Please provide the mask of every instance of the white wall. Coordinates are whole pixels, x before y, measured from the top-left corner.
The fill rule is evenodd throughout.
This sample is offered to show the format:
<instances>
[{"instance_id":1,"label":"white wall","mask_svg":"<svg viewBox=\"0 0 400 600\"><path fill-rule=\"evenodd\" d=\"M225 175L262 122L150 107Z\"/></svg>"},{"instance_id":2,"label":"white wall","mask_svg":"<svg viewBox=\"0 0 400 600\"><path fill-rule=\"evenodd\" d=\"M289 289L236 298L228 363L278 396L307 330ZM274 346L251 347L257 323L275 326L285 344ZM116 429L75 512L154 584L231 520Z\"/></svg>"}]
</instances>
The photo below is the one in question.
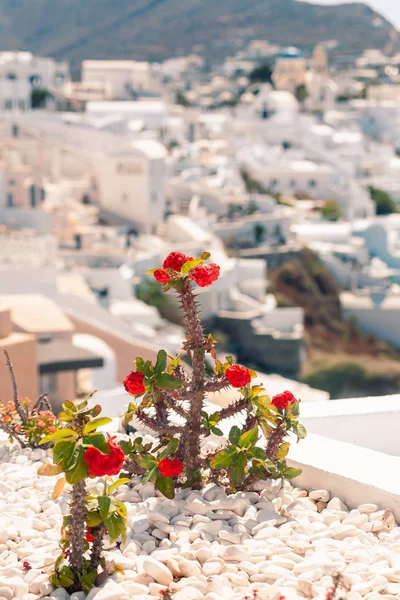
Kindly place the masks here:
<instances>
[{"instance_id":1,"label":"white wall","mask_svg":"<svg viewBox=\"0 0 400 600\"><path fill-rule=\"evenodd\" d=\"M387 396L337 400L309 403L302 403L301 412L301 421L306 427L309 432L388 454L395 456L400 456L400 438L398 434L400 423L400 394Z\"/></svg>"}]
</instances>

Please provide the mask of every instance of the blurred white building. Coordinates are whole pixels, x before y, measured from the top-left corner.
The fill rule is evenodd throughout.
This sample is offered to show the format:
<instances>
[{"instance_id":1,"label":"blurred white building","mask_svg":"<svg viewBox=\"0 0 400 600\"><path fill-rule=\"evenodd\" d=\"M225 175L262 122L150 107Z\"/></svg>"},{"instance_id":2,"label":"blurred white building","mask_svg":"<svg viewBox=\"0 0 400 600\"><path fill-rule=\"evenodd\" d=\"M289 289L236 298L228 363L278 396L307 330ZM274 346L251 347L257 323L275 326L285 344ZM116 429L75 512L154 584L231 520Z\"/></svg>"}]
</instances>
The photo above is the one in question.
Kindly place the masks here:
<instances>
[{"instance_id":1,"label":"blurred white building","mask_svg":"<svg viewBox=\"0 0 400 600\"><path fill-rule=\"evenodd\" d=\"M145 92L151 91L153 84L149 62L140 62L129 60L86 60L82 62L82 81L86 84L96 82L111 86L111 95L112 99L119 100L128 99Z\"/></svg>"},{"instance_id":2,"label":"blurred white building","mask_svg":"<svg viewBox=\"0 0 400 600\"><path fill-rule=\"evenodd\" d=\"M61 89L64 84L69 81L70 77L69 66L67 62L57 62L51 58L44 58L35 56L29 52L0 52L0 109L7 111L17 109L24 111L31 107L31 103L32 93L35 89L46 90L50 92L55 92Z\"/></svg>"}]
</instances>

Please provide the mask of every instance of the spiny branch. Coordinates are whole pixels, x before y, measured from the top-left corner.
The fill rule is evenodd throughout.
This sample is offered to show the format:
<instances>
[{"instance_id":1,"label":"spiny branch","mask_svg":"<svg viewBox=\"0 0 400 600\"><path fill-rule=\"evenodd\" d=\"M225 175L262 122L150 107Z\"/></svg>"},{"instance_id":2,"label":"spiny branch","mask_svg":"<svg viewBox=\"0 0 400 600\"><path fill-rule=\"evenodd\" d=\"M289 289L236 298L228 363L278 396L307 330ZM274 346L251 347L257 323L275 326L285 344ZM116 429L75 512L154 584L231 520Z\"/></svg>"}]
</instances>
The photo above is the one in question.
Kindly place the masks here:
<instances>
[{"instance_id":1,"label":"spiny branch","mask_svg":"<svg viewBox=\"0 0 400 600\"><path fill-rule=\"evenodd\" d=\"M219 422L225 419L233 416L244 410L248 407L249 403L250 402L248 398L242 398L237 401L224 408L216 414L219 416Z\"/></svg>"},{"instance_id":2,"label":"spiny branch","mask_svg":"<svg viewBox=\"0 0 400 600\"><path fill-rule=\"evenodd\" d=\"M50 411L53 412L50 403L48 399L48 395L46 394L41 394L38 399L34 405L32 409L32 413L35 410L42 411L44 406L46 408L45 409Z\"/></svg>"},{"instance_id":3,"label":"spiny branch","mask_svg":"<svg viewBox=\"0 0 400 600\"><path fill-rule=\"evenodd\" d=\"M164 401L168 406L171 409L175 412L182 417L186 419L188 418L188 413L183 407L178 404L178 399L176 399L169 394L163 392L162 395ZM188 394L188 400L190 396Z\"/></svg>"},{"instance_id":4,"label":"spiny branch","mask_svg":"<svg viewBox=\"0 0 400 600\"><path fill-rule=\"evenodd\" d=\"M142 410L136 410L136 416L144 425L160 434L165 435L172 435L176 433L182 433L182 427L175 426L171 425L167 426L163 424L159 424L156 419L148 415Z\"/></svg>"},{"instance_id":5,"label":"spiny branch","mask_svg":"<svg viewBox=\"0 0 400 600\"><path fill-rule=\"evenodd\" d=\"M216 379L211 381L207 381L204 386L204 391L207 393L211 393L220 391L226 388L229 388L229 384L228 380L224 377L220 378L222 379Z\"/></svg>"},{"instance_id":6,"label":"spiny branch","mask_svg":"<svg viewBox=\"0 0 400 600\"><path fill-rule=\"evenodd\" d=\"M7 349L3 348L3 351L6 358L6 365L9 371L13 389L13 399L15 407L22 422L27 421L28 417L27 413L25 411L22 407L19 401L19 397L16 376L14 370L9 353L8 353Z\"/></svg>"}]
</instances>

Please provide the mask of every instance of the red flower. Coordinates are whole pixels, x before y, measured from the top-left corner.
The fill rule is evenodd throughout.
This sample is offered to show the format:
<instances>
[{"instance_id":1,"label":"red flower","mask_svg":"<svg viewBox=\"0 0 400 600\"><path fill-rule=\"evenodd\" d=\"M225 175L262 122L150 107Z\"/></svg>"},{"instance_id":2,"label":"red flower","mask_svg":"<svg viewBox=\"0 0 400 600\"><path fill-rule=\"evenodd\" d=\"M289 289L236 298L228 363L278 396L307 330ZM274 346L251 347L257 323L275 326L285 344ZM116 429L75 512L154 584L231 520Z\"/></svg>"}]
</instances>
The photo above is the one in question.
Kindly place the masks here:
<instances>
[{"instance_id":1,"label":"red flower","mask_svg":"<svg viewBox=\"0 0 400 600\"><path fill-rule=\"evenodd\" d=\"M164 270L160 269L157 269L153 274L157 282L162 283L167 283L170 281L170 277L169 276Z\"/></svg>"},{"instance_id":2,"label":"red flower","mask_svg":"<svg viewBox=\"0 0 400 600\"><path fill-rule=\"evenodd\" d=\"M23 564L23 568L24 572L27 572L32 569L32 567L28 561L24 561Z\"/></svg>"},{"instance_id":3,"label":"red flower","mask_svg":"<svg viewBox=\"0 0 400 600\"><path fill-rule=\"evenodd\" d=\"M123 383L126 391L133 396L138 395L145 393L144 378L144 374L138 371L131 372L124 380Z\"/></svg>"},{"instance_id":4,"label":"red flower","mask_svg":"<svg viewBox=\"0 0 400 600\"><path fill-rule=\"evenodd\" d=\"M176 477L181 474L183 470L183 466L182 462L178 459L173 459L166 457L159 462L158 467L161 474L166 477Z\"/></svg>"},{"instance_id":5,"label":"red flower","mask_svg":"<svg viewBox=\"0 0 400 600\"><path fill-rule=\"evenodd\" d=\"M245 386L249 384L251 380L251 374L248 368L241 366L237 365L229 366L225 372L225 376L233 387L240 388Z\"/></svg>"},{"instance_id":6,"label":"red flower","mask_svg":"<svg viewBox=\"0 0 400 600\"><path fill-rule=\"evenodd\" d=\"M220 267L214 263L208 265L198 265L192 270L190 274L190 278L194 281L201 287L206 287L210 285L219 278L220 272Z\"/></svg>"},{"instance_id":7,"label":"red flower","mask_svg":"<svg viewBox=\"0 0 400 600\"><path fill-rule=\"evenodd\" d=\"M273 396L271 403L276 407L279 409L283 410L287 408L290 403L294 403L297 401L293 394L289 391L283 391L285 392Z\"/></svg>"},{"instance_id":8,"label":"red flower","mask_svg":"<svg viewBox=\"0 0 400 600\"><path fill-rule=\"evenodd\" d=\"M90 528L87 528L86 531L86 539L89 543L93 542L93 538L94 539Z\"/></svg>"},{"instance_id":9,"label":"red flower","mask_svg":"<svg viewBox=\"0 0 400 600\"><path fill-rule=\"evenodd\" d=\"M109 454L104 454L96 448L92 446L87 448L85 451L84 459L88 465L88 470L90 475L101 477L105 475L117 475L121 469L125 459L125 455L119 445L115 443L111 437L107 433L108 439Z\"/></svg>"},{"instance_id":10,"label":"red flower","mask_svg":"<svg viewBox=\"0 0 400 600\"><path fill-rule=\"evenodd\" d=\"M162 265L164 269L171 269L180 272L182 267L185 262L192 260L192 257L188 257L184 254L180 252L171 252L164 261Z\"/></svg>"}]
</instances>

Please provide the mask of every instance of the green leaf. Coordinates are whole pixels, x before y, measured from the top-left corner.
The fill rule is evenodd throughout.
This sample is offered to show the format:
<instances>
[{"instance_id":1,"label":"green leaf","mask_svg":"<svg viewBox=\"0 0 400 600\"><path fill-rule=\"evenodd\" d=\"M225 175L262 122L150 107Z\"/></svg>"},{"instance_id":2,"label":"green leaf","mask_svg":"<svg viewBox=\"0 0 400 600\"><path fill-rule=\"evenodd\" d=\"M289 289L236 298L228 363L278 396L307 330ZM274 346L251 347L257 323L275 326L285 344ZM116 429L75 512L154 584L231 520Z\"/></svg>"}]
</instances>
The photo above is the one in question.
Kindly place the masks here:
<instances>
[{"instance_id":1,"label":"green leaf","mask_svg":"<svg viewBox=\"0 0 400 600\"><path fill-rule=\"evenodd\" d=\"M74 438L78 437L78 433L75 431L71 429L67 428L63 429L60 429L46 436L40 441L39 445L42 445L55 440L68 437L74 437Z\"/></svg>"},{"instance_id":2,"label":"green leaf","mask_svg":"<svg viewBox=\"0 0 400 600\"><path fill-rule=\"evenodd\" d=\"M164 371L165 371L167 364L167 354L165 350L160 350L157 355L157 360L155 366L155 372L160 374Z\"/></svg>"},{"instance_id":3,"label":"green leaf","mask_svg":"<svg viewBox=\"0 0 400 600\"><path fill-rule=\"evenodd\" d=\"M298 401L291 405L291 409L292 413L294 416L298 416L300 411L300 402Z\"/></svg>"},{"instance_id":4,"label":"green leaf","mask_svg":"<svg viewBox=\"0 0 400 600\"><path fill-rule=\"evenodd\" d=\"M158 471L158 463L156 463L153 467L148 469L143 475L142 479L142 483L143 485L150 481L153 483L155 483Z\"/></svg>"},{"instance_id":5,"label":"green leaf","mask_svg":"<svg viewBox=\"0 0 400 600\"><path fill-rule=\"evenodd\" d=\"M266 455L265 451L261 448L260 447L256 447L248 451L248 454L253 458L263 461L266 459Z\"/></svg>"},{"instance_id":6,"label":"green leaf","mask_svg":"<svg viewBox=\"0 0 400 600\"><path fill-rule=\"evenodd\" d=\"M213 427L211 430L213 434L219 436L223 436L223 431L220 429L216 427Z\"/></svg>"},{"instance_id":7,"label":"green leaf","mask_svg":"<svg viewBox=\"0 0 400 600\"><path fill-rule=\"evenodd\" d=\"M75 413L76 411L77 413L77 408L75 404L72 402L67 400L67 401L64 402L63 405L62 405L64 409L67 409Z\"/></svg>"},{"instance_id":8,"label":"green leaf","mask_svg":"<svg viewBox=\"0 0 400 600\"><path fill-rule=\"evenodd\" d=\"M82 445L86 447L88 446L92 446L96 448L104 454L110 454L110 449L108 443L103 433L99 432L95 432L83 437L82 441Z\"/></svg>"},{"instance_id":9,"label":"green leaf","mask_svg":"<svg viewBox=\"0 0 400 600\"><path fill-rule=\"evenodd\" d=\"M119 487L130 482L130 479L128 478L120 478L109 487L107 493L109 495L113 492Z\"/></svg>"},{"instance_id":10,"label":"green leaf","mask_svg":"<svg viewBox=\"0 0 400 600\"><path fill-rule=\"evenodd\" d=\"M174 482L172 478L168 477L165 477L159 473L156 480L156 486L159 491L166 497L172 500L175 496Z\"/></svg>"},{"instance_id":11,"label":"green leaf","mask_svg":"<svg viewBox=\"0 0 400 600\"><path fill-rule=\"evenodd\" d=\"M296 427L296 432L298 439L304 439L307 435L307 431L305 427L300 423L298 423Z\"/></svg>"},{"instance_id":12,"label":"green leaf","mask_svg":"<svg viewBox=\"0 0 400 600\"><path fill-rule=\"evenodd\" d=\"M83 435L86 435L97 428L108 424L112 422L112 419L107 417L97 417L88 422L84 427L83 431Z\"/></svg>"},{"instance_id":13,"label":"green leaf","mask_svg":"<svg viewBox=\"0 0 400 600\"><path fill-rule=\"evenodd\" d=\"M82 479L88 475L88 466L84 458L84 448L80 444L79 449L80 456L78 460L73 468L68 471L66 471L65 475L67 482L71 484L75 484L82 480Z\"/></svg>"},{"instance_id":14,"label":"green leaf","mask_svg":"<svg viewBox=\"0 0 400 600\"><path fill-rule=\"evenodd\" d=\"M303 470L299 469L289 467L284 470L283 475L286 479L291 480L301 475L302 471Z\"/></svg>"},{"instance_id":15,"label":"green leaf","mask_svg":"<svg viewBox=\"0 0 400 600\"><path fill-rule=\"evenodd\" d=\"M239 454L237 458L230 468L229 473L231 481L235 487L241 483L244 477L244 473L247 462L247 457L243 454Z\"/></svg>"},{"instance_id":16,"label":"green leaf","mask_svg":"<svg viewBox=\"0 0 400 600\"><path fill-rule=\"evenodd\" d=\"M110 497L106 496L100 496L97 498L99 507L100 515L104 522L109 516L110 512L110 510L111 501Z\"/></svg>"},{"instance_id":17,"label":"green leaf","mask_svg":"<svg viewBox=\"0 0 400 600\"><path fill-rule=\"evenodd\" d=\"M79 440L75 443L74 447L73 452L69 454L68 459L64 459L62 463L62 468L63 466L64 471L68 471L74 468L82 456L82 450L81 441Z\"/></svg>"},{"instance_id":18,"label":"green leaf","mask_svg":"<svg viewBox=\"0 0 400 600\"><path fill-rule=\"evenodd\" d=\"M258 440L258 424L256 424L256 426L250 430L241 435L240 438L239 443L240 447L245 448L249 448L255 446Z\"/></svg>"},{"instance_id":19,"label":"green leaf","mask_svg":"<svg viewBox=\"0 0 400 600\"><path fill-rule=\"evenodd\" d=\"M156 464L157 466L158 462L156 458L150 454L146 454L142 455L139 455L135 456L135 458L138 464L142 467L147 469L149 468L153 468Z\"/></svg>"},{"instance_id":20,"label":"green leaf","mask_svg":"<svg viewBox=\"0 0 400 600\"><path fill-rule=\"evenodd\" d=\"M67 575L61 574L58 578L58 583L60 587L68 588L69 586L73 585L74 581L74 580L68 577Z\"/></svg>"},{"instance_id":21,"label":"green leaf","mask_svg":"<svg viewBox=\"0 0 400 600\"><path fill-rule=\"evenodd\" d=\"M97 511L91 511L86 514L86 520L88 527L95 527L102 523L102 519L99 512Z\"/></svg>"},{"instance_id":22,"label":"green leaf","mask_svg":"<svg viewBox=\"0 0 400 600\"><path fill-rule=\"evenodd\" d=\"M226 468L231 466L238 455L239 454L237 450L234 446L229 446L215 455L210 464L211 468L217 470Z\"/></svg>"},{"instance_id":23,"label":"green leaf","mask_svg":"<svg viewBox=\"0 0 400 600\"><path fill-rule=\"evenodd\" d=\"M104 523L108 531L111 543L115 542L116 540L121 534L123 522L123 518L118 515L113 514L109 519L108 517Z\"/></svg>"},{"instance_id":24,"label":"green leaf","mask_svg":"<svg viewBox=\"0 0 400 600\"><path fill-rule=\"evenodd\" d=\"M287 455L289 451L290 445L290 443L288 442L284 442L280 447L276 455L277 460L283 460Z\"/></svg>"},{"instance_id":25,"label":"green leaf","mask_svg":"<svg viewBox=\"0 0 400 600\"><path fill-rule=\"evenodd\" d=\"M159 386L164 389L173 390L181 388L183 386L183 382L179 379L169 374L165 373L161 373L156 377L156 381Z\"/></svg>"},{"instance_id":26,"label":"green leaf","mask_svg":"<svg viewBox=\"0 0 400 600\"><path fill-rule=\"evenodd\" d=\"M159 455L159 460L161 460L168 456L172 455L177 449L179 444L179 440L176 438L172 438L166 447Z\"/></svg>"},{"instance_id":27,"label":"green leaf","mask_svg":"<svg viewBox=\"0 0 400 600\"><path fill-rule=\"evenodd\" d=\"M181 271L182 274L186 274L187 273L196 266L204 262L205 261L201 258L199 258L189 261L188 261L182 266Z\"/></svg>"},{"instance_id":28,"label":"green leaf","mask_svg":"<svg viewBox=\"0 0 400 600\"><path fill-rule=\"evenodd\" d=\"M229 441L234 445L238 447L241 434L241 429L237 426L233 426L230 431L229 434Z\"/></svg>"},{"instance_id":29,"label":"green leaf","mask_svg":"<svg viewBox=\"0 0 400 600\"><path fill-rule=\"evenodd\" d=\"M57 464L63 463L64 461L68 460L69 457L73 452L75 448L75 439L62 439L57 441L53 449L53 461Z\"/></svg>"},{"instance_id":30,"label":"green leaf","mask_svg":"<svg viewBox=\"0 0 400 600\"><path fill-rule=\"evenodd\" d=\"M143 274L155 274L153 273L159 270L164 270L159 267L157 268L151 269L143 272Z\"/></svg>"}]
</instances>

